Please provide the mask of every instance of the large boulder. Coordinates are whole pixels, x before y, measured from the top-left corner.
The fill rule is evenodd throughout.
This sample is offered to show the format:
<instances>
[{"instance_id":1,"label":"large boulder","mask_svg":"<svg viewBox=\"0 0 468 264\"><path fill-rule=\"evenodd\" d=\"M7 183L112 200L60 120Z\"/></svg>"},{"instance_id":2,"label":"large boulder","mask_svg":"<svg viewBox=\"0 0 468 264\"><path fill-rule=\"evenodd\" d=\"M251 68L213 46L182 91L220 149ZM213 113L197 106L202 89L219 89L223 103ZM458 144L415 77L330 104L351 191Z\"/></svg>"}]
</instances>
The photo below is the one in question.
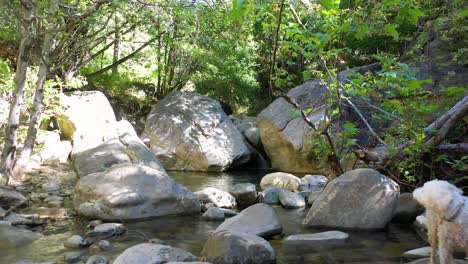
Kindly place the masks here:
<instances>
[{"instance_id":1,"label":"large boulder","mask_svg":"<svg viewBox=\"0 0 468 264\"><path fill-rule=\"evenodd\" d=\"M291 191L298 191L301 183L301 180L297 177L291 174L282 172L276 172L274 173L270 173L261 178L260 186L262 190L265 190L270 187L277 187L283 189L285 189Z\"/></svg>"},{"instance_id":2,"label":"large boulder","mask_svg":"<svg viewBox=\"0 0 468 264\"><path fill-rule=\"evenodd\" d=\"M216 232L221 231L226 231L251 234L263 237L269 237L278 234L282 234L282 225L280 221L278 216L275 211L271 206L266 204L260 203L251 206L245 209L238 215L226 220L215 230Z\"/></svg>"},{"instance_id":3,"label":"large boulder","mask_svg":"<svg viewBox=\"0 0 468 264\"><path fill-rule=\"evenodd\" d=\"M61 95L60 100L61 109L63 110L57 119L59 127L64 138L73 142L73 153L77 153L84 150L94 147L117 135L115 128L116 119L112 108L108 100L103 93L96 91L85 91L81 92L75 92L65 95Z\"/></svg>"},{"instance_id":4,"label":"large boulder","mask_svg":"<svg viewBox=\"0 0 468 264\"><path fill-rule=\"evenodd\" d=\"M251 234L230 232L226 231L221 231L210 235L200 255L207 260L216 264L233 264L244 263L267 264L271 264L276 263L276 256L274 251L269 242L262 238Z\"/></svg>"},{"instance_id":5,"label":"large boulder","mask_svg":"<svg viewBox=\"0 0 468 264\"><path fill-rule=\"evenodd\" d=\"M126 163L128 164L117 164L102 172L93 173L81 178L75 187L74 206L78 213L87 217L113 220L122 219L137 219L164 215L200 213L200 204L198 198L190 191L181 185L177 183L164 172L145 166Z\"/></svg>"},{"instance_id":6,"label":"large boulder","mask_svg":"<svg viewBox=\"0 0 468 264\"><path fill-rule=\"evenodd\" d=\"M408 224L414 222L417 216L421 215L424 211L424 207L421 206L413 197L412 193L403 193L399 195L399 196L396 208L393 215L392 222L399 223L404 223Z\"/></svg>"},{"instance_id":7,"label":"large boulder","mask_svg":"<svg viewBox=\"0 0 468 264\"><path fill-rule=\"evenodd\" d=\"M156 104L152 109L147 119L142 137L149 142L150 147L167 170L212 171L221 171L248 163L252 158L252 154L242 135L223 111L219 102L208 97L193 93L179 92L170 94Z\"/></svg>"},{"instance_id":8,"label":"large boulder","mask_svg":"<svg viewBox=\"0 0 468 264\"><path fill-rule=\"evenodd\" d=\"M141 264L161 264L166 263L170 261L180 261L184 262L189 261L195 261L196 257L192 254L181 249L159 244L147 243L141 243L143 244L138 244L127 249L114 260L113 264L132 264L136 263Z\"/></svg>"},{"instance_id":9,"label":"large boulder","mask_svg":"<svg viewBox=\"0 0 468 264\"><path fill-rule=\"evenodd\" d=\"M82 177L92 173L102 172L116 164L128 163L146 166L164 172L166 171L156 157L146 145L140 140L132 126L128 121L123 120L116 123L116 131L118 137L112 138L105 142L93 148L77 153L74 160L74 165L78 175Z\"/></svg>"},{"instance_id":10,"label":"large boulder","mask_svg":"<svg viewBox=\"0 0 468 264\"><path fill-rule=\"evenodd\" d=\"M301 116L293 116L292 111L296 109L285 98L281 97L273 102L258 115L257 125L260 131L260 135L263 146L267 155L271 159L272 168L277 170L284 171L302 173L310 173L326 175L330 175L331 171L330 165L325 155L318 154L314 147L317 142L323 140L321 135L317 135L311 127L303 120ZM328 121L325 104L328 91L324 84L324 80L319 79L315 79L307 82L290 90L287 95L298 103L302 109L313 109L308 115L309 120L316 126ZM356 68L340 73L338 79L344 83L345 77L354 72L362 72L362 73L379 69L375 65L363 66L365 67ZM359 120L354 112L345 112L346 120L337 119L333 121L335 127L341 127L342 121L349 121L353 122ZM367 130L363 128L358 136L359 144L364 144L372 137L366 136ZM337 131L331 131L333 139ZM344 111L348 108L341 108Z\"/></svg>"},{"instance_id":11,"label":"large boulder","mask_svg":"<svg viewBox=\"0 0 468 264\"><path fill-rule=\"evenodd\" d=\"M307 226L322 226L343 228L376 229L384 228L393 216L393 212L396 207L399 194L399 186L394 181L375 170L371 169L358 169L344 173L339 177L329 182L324 190L313 204L309 212L302 223Z\"/></svg>"}]
</instances>

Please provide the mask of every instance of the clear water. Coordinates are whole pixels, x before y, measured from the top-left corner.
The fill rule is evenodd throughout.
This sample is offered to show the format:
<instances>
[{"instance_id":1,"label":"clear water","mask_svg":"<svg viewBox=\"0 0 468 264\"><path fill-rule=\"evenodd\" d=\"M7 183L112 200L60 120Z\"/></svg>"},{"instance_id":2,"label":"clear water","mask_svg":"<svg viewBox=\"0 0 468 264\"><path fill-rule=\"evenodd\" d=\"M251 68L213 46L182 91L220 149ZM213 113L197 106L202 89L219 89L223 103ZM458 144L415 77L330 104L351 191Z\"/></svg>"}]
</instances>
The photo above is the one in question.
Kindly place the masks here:
<instances>
[{"instance_id":1,"label":"clear water","mask_svg":"<svg viewBox=\"0 0 468 264\"><path fill-rule=\"evenodd\" d=\"M278 263L403 263L407 262L401 256L404 251L426 245L413 228L409 226L390 225L386 230L369 232L361 231L349 232L350 238L345 245L333 248L314 248L309 246L293 247L283 245L283 239L289 235L318 232L326 230L310 229L303 228L301 223L309 208L294 210L274 206L283 224L283 235L270 240L278 256ZM182 248L196 255L200 253L207 237L220 223L202 220L199 216L184 216L180 217L165 217L149 220L125 223L129 230L128 235L122 239L112 240L113 248L110 252L98 253L107 256L111 259L130 246L156 238L161 240L163 244ZM70 222L57 222L52 224L53 228L42 238L22 247L8 250L0 249L0 264L13 263L22 260L27 260L36 262L53 260L59 263L63 262L63 254L72 251L63 247L64 240L74 234L84 234L90 231L86 226L90 220L77 218ZM245 171L243 172L213 173L212 174L195 172L170 172L171 177L195 192L205 187L215 187L223 190L227 190L236 183L247 182L258 184L265 172L259 171Z\"/></svg>"}]
</instances>

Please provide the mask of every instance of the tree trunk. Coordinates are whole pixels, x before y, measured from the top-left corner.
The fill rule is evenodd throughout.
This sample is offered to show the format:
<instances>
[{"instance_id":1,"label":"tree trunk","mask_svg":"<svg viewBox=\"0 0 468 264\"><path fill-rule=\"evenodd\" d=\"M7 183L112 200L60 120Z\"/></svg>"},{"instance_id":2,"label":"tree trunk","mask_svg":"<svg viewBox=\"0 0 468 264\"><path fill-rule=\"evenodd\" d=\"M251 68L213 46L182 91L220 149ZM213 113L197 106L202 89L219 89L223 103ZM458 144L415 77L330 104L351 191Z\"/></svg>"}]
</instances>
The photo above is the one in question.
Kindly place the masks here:
<instances>
[{"instance_id":1,"label":"tree trunk","mask_svg":"<svg viewBox=\"0 0 468 264\"><path fill-rule=\"evenodd\" d=\"M114 63L115 65L112 69L112 73L116 75L118 74L118 64L115 63L119 60L119 56L120 38L120 28L118 24L119 23L117 14L115 14L114 17L115 28L114 39L113 61L113 65Z\"/></svg>"},{"instance_id":2,"label":"tree trunk","mask_svg":"<svg viewBox=\"0 0 468 264\"><path fill-rule=\"evenodd\" d=\"M30 50L32 39L33 15L33 4L31 0L21 0L22 14L22 40L20 45L17 66L15 76L15 91L13 100L11 101L7 127L6 126L5 143L1 159L1 169L5 179L0 178L0 182L5 181L8 183L10 177L14 166L15 156L17 148L17 132L19 125L19 121L21 109L24 100L23 96L27 73L27 69L30 61Z\"/></svg>"},{"instance_id":3,"label":"tree trunk","mask_svg":"<svg viewBox=\"0 0 468 264\"><path fill-rule=\"evenodd\" d=\"M269 92L270 98L272 95L274 90L273 77L275 65L276 57L278 46L279 33L282 19L282 12L283 14L285 0L282 0L281 3L278 18L277 28L276 28L274 41L273 50L271 58L269 73Z\"/></svg>"},{"instance_id":4,"label":"tree trunk","mask_svg":"<svg viewBox=\"0 0 468 264\"><path fill-rule=\"evenodd\" d=\"M53 35L50 33L45 33L41 50L39 67L37 75L37 79L34 100L31 113L27 136L25 140L24 146L20 156L15 163L10 184L21 184L21 176L26 168L33 151L36 138L41 121L44 93L44 88L49 69L49 60L51 49L53 45ZM49 6L51 13L55 12L57 8L55 1L51 0ZM50 28L54 27L53 23L50 23ZM46 32L51 31L46 29Z\"/></svg>"}]
</instances>

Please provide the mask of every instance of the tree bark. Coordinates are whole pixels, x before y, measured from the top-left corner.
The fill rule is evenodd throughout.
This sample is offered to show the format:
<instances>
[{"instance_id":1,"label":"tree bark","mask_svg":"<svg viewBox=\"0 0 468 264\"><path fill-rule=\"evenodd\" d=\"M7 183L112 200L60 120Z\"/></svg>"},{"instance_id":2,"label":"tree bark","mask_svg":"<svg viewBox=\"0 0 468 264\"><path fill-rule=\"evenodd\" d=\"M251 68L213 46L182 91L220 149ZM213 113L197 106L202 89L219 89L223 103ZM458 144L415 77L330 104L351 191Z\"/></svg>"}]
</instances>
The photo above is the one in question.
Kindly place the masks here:
<instances>
[{"instance_id":1,"label":"tree bark","mask_svg":"<svg viewBox=\"0 0 468 264\"><path fill-rule=\"evenodd\" d=\"M6 126L5 143L1 159L1 170L4 175L2 180L0 175L0 182L4 181L4 182L8 183L9 179L12 174L12 170L14 166L15 157L17 148L17 132L19 125L20 114L24 99L23 97L25 84L27 75L27 70L30 59L30 51L32 39L33 18L33 4L31 0L21 0L22 13L22 38L20 46L16 71L15 76L15 91L13 100L11 101L7 127Z\"/></svg>"},{"instance_id":2,"label":"tree bark","mask_svg":"<svg viewBox=\"0 0 468 264\"><path fill-rule=\"evenodd\" d=\"M117 14L114 14L115 31L114 36L114 40L113 59L113 65L114 63L115 65L112 69L112 73L116 75L118 74L118 64L115 64L116 63L119 59L120 38L120 26L117 24L119 23Z\"/></svg>"},{"instance_id":3,"label":"tree bark","mask_svg":"<svg viewBox=\"0 0 468 264\"><path fill-rule=\"evenodd\" d=\"M41 121L43 104L44 92L45 84L48 74L50 61L49 61L51 49L53 45L54 39L53 41L54 36L50 33L46 33L44 36L43 42L41 50L39 67L37 75L37 79L34 100L31 113L27 136L25 140L23 148L19 157L16 161L13 170L12 177L10 180L10 184L20 184L21 180L20 176L22 175L28 163L33 152L34 146ZM53 0L49 1L49 9L54 16L57 9L57 3ZM54 28L54 22L49 22L49 28ZM45 31L49 32L49 30Z\"/></svg>"}]
</instances>

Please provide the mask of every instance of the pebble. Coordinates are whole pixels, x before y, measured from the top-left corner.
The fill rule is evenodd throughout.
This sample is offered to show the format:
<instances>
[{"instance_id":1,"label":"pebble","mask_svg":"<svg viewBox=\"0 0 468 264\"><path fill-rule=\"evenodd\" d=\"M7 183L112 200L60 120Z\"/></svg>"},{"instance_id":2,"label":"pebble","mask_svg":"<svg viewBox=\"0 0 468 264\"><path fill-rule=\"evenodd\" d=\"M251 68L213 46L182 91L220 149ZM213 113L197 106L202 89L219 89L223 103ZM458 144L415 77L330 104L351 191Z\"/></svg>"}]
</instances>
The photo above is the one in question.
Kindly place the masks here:
<instances>
[{"instance_id":1,"label":"pebble","mask_svg":"<svg viewBox=\"0 0 468 264\"><path fill-rule=\"evenodd\" d=\"M105 264L109 263L108 259L106 257L98 255L91 255L86 262L86 264Z\"/></svg>"}]
</instances>

